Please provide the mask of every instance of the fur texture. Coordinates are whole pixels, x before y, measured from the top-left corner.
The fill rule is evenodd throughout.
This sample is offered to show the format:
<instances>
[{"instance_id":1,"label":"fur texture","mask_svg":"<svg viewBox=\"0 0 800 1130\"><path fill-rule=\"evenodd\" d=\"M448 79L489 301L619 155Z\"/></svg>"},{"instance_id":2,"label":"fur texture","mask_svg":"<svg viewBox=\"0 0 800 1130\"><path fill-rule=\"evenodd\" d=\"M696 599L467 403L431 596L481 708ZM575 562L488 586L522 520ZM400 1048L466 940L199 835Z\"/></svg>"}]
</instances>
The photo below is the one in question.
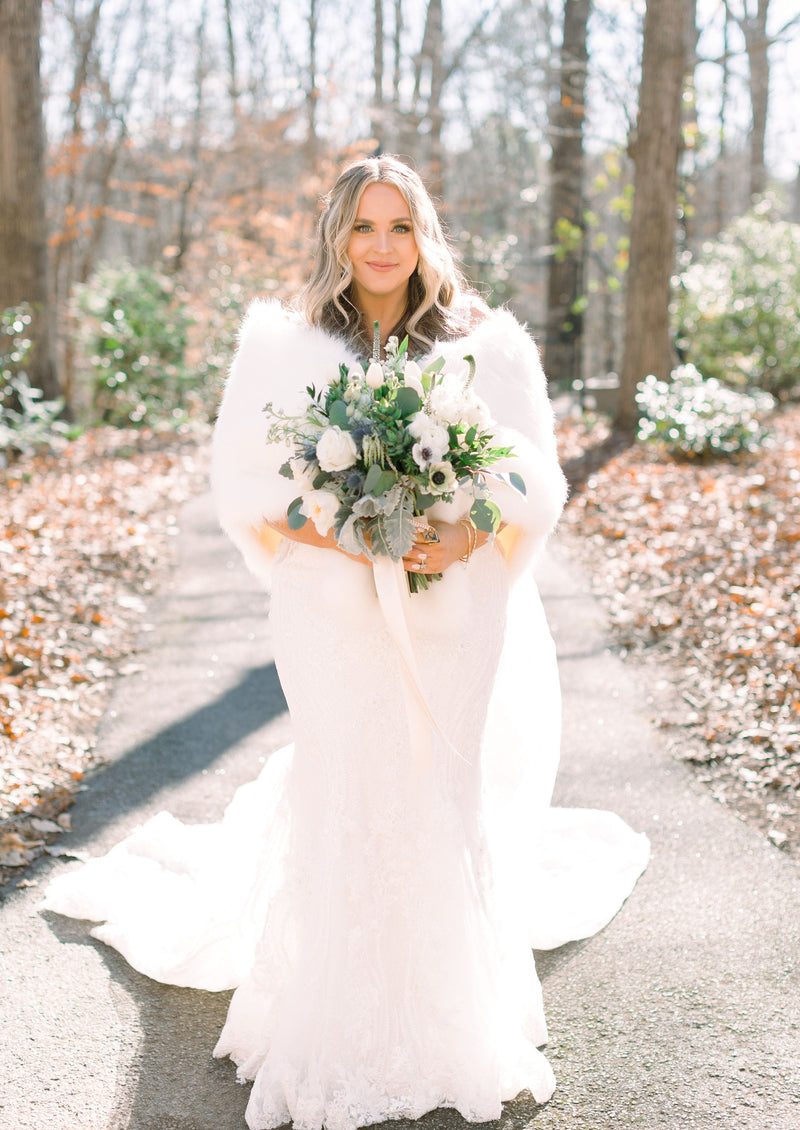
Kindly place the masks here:
<instances>
[{"instance_id":1,"label":"fur texture","mask_svg":"<svg viewBox=\"0 0 800 1130\"><path fill-rule=\"evenodd\" d=\"M266 579L276 540L265 533L264 519L280 519L299 489L277 471L291 451L285 444L266 444L267 421L262 408L269 401L291 414L302 412L307 384L322 385L343 361L356 360L339 339L294 318L277 301L253 301L246 316L215 429L212 454L212 485L220 521L254 573ZM558 465L552 413L536 345L509 311L493 312L467 337L438 346L432 353L455 361L470 353L476 360L475 391L486 401L496 426L493 430L496 444L513 446L514 456L497 465L498 470L519 472L525 481L527 492L525 496L503 483L492 483L492 493L509 528L499 535L517 574L539 549L558 520L566 495L565 479ZM445 520L458 514L439 503L432 516Z\"/></svg>"}]
</instances>

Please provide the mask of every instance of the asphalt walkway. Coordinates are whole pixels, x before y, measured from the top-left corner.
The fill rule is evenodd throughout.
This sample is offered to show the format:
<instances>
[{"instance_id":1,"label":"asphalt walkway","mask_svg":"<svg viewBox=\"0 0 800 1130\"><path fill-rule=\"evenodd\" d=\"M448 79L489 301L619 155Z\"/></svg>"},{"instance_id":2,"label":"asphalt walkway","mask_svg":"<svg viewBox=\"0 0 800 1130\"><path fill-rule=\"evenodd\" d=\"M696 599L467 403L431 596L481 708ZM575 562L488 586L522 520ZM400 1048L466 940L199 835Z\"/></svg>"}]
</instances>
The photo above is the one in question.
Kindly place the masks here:
<instances>
[{"instance_id":1,"label":"asphalt walkway","mask_svg":"<svg viewBox=\"0 0 800 1130\"><path fill-rule=\"evenodd\" d=\"M601 611L561 545L555 543L539 568L540 585L559 649L564 697L565 733L557 804L613 809L652 839L653 861L620 915L597 937L538 956L551 1036L548 1052L560 1086L545 1109L523 1099L509 1105L500 1126L515 1130L624 1130L632 1126L652 1130L798 1130L800 1124L800 867L710 799L666 750L663 736L651 721L650 691L657 674L623 663L606 644ZM0 908L0 1130L243 1130L247 1089L235 1083L233 1065L210 1057L230 996L161 986L132 971L116 953L88 936L86 925L36 910L48 877L63 861L44 860L30 873L39 886L8 890ZM290 739L288 719L271 656L265 614L267 598L218 530L206 496L185 507L180 540L181 568L149 611L138 672L120 678L101 732L101 750L107 761L73 809L73 832L60 843L94 855L105 850L142 821L165 807L187 822L217 819L235 786L257 775L264 756ZM437 1111L422 1120L427 1128L466 1127L454 1112Z\"/></svg>"}]
</instances>

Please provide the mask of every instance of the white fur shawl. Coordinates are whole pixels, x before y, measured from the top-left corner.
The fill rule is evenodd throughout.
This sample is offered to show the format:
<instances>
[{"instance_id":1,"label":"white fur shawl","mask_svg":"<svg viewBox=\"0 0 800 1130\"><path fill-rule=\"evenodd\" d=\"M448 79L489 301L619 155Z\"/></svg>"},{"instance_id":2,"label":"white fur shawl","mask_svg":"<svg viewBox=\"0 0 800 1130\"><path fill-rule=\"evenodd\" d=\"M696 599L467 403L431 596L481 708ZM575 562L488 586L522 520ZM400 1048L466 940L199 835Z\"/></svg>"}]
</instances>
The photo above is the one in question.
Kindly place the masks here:
<instances>
[{"instance_id":1,"label":"white fur shawl","mask_svg":"<svg viewBox=\"0 0 800 1130\"><path fill-rule=\"evenodd\" d=\"M247 313L215 428L212 453L212 487L221 524L243 554L248 565L257 575L266 576L277 539L263 519L280 519L299 490L294 482L278 475L278 469L290 453L286 445L266 443L267 420L262 410L269 400L290 414L303 412L308 384L320 385L336 372L340 362L356 360L339 339L306 324L285 311L277 301L253 301ZM514 447L514 456L497 465L498 470L516 471L523 476L528 493L524 496L504 483L491 482L492 493L508 526L498 537L517 571L532 558L556 523L566 496L565 480L558 465L552 414L536 345L509 311L495 311L463 339L438 345L432 354L455 360L472 353L477 367L474 388L491 410L495 443ZM446 508L434 517L447 517Z\"/></svg>"}]
</instances>

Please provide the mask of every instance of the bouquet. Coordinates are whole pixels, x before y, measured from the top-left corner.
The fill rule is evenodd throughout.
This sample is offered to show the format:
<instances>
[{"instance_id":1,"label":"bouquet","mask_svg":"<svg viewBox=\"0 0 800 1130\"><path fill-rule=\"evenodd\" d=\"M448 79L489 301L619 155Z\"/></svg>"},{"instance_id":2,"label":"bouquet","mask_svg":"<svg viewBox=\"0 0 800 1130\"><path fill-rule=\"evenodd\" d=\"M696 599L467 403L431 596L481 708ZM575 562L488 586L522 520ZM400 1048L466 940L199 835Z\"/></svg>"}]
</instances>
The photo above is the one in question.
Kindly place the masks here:
<instances>
[{"instance_id":1,"label":"bouquet","mask_svg":"<svg viewBox=\"0 0 800 1130\"><path fill-rule=\"evenodd\" d=\"M471 388L475 373L474 358L466 356L460 372L445 371L445 358L438 357L423 368L407 356L408 339L389 338L382 362L378 322L370 366L342 364L324 388L307 387L308 405L302 416L289 416L268 403L263 410L272 421L266 440L289 443L294 450L279 472L296 483L300 492L286 510L289 529L300 529L310 518L322 537L333 531L338 547L353 555L385 555L397 561L410 551L426 511L437 501L452 502L458 489L468 491L472 499L468 517L476 529L494 534L502 520L487 483L487 469L498 460L514 453L511 447L493 446L488 409ZM430 574L406 573L411 593L426 588L442 574ZM524 482L518 474L496 475L525 494Z\"/></svg>"}]
</instances>

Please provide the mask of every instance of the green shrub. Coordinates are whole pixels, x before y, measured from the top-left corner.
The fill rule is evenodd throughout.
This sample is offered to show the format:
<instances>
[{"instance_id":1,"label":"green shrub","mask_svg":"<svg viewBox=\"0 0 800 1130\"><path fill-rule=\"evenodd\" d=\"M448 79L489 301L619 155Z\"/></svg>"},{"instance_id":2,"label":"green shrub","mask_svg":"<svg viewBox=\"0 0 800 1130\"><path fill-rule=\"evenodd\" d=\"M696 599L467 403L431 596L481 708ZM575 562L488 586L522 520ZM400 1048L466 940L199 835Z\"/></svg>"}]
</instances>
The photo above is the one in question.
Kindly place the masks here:
<instances>
[{"instance_id":1,"label":"green shrub","mask_svg":"<svg viewBox=\"0 0 800 1130\"><path fill-rule=\"evenodd\" d=\"M192 379L184 361L190 319L180 286L153 268L103 264L87 283L76 287L74 298L76 309L77 377L90 385L90 412L95 420L122 426L152 424L169 419L178 422L190 415L193 404Z\"/></svg>"},{"instance_id":2,"label":"green shrub","mask_svg":"<svg viewBox=\"0 0 800 1130\"><path fill-rule=\"evenodd\" d=\"M684 359L696 365L707 378L715 377L734 387L761 387L783 400L800 392L800 334L798 330L798 295L800 291L800 225L775 219L774 203L765 197L754 210L734 221L718 241L704 245L701 257L680 275L681 288L674 304L676 341Z\"/></svg>"},{"instance_id":3,"label":"green shrub","mask_svg":"<svg viewBox=\"0 0 800 1130\"><path fill-rule=\"evenodd\" d=\"M759 390L740 392L724 385L715 378L704 379L693 365L687 364L674 370L669 382L661 381L650 375L638 385L636 399L640 414L638 438L642 440L659 441L671 452L691 458L728 455L740 452L757 450L768 434L761 418L774 407L774 400L769 394Z\"/></svg>"},{"instance_id":4,"label":"green shrub","mask_svg":"<svg viewBox=\"0 0 800 1130\"><path fill-rule=\"evenodd\" d=\"M50 447L55 438L69 433L72 429L58 418L63 408L63 400L45 401L41 390L31 387L25 366L31 342L27 335L31 320L30 307L23 305L0 312L0 465L6 465L20 455L30 454L43 446Z\"/></svg>"}]
</instances>

